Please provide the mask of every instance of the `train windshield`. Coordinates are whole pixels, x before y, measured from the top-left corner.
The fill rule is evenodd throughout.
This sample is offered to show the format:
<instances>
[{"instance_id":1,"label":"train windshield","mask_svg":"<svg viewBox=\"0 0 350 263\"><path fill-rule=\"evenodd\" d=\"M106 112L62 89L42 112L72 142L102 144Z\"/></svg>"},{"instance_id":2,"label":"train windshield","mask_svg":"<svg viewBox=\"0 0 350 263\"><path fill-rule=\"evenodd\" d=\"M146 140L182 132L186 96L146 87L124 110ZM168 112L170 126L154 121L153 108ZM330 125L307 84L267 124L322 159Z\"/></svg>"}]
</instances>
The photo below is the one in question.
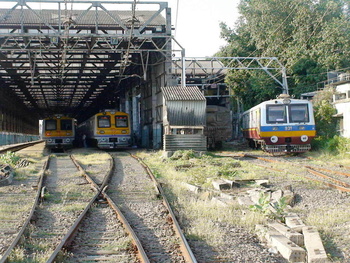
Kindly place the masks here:
<instances>
[{"instance_id":1,"label":"train windshield","mask_svg":"<svg viewBox=\"0 0 350 263\"><path fill-rule=\"evenodd\" d=\"M56 130L57 128L57 124L56 120L46 120L45 123L45 130Z\"/></svg>"},{"instance_id":2,"label":"train windshield","mask_svg":"<svg viewBox=\"0 0 350 263\"><path fill-rule=\"evenodd\" d=\"M110 128L111 126L110 116L98 116L98 128Z\"/></svg>"},{"instance_id":3,"label":"train windshield","mask_svg":"<svg viewBox=\"0 0 350 263\"><path fill-rule=\"evenodd\" d=\"M285 105L267 105L267 114L266 119L267 117L267 123L285 123L287 122L286 113L286 109Z\"/></svg>"},{"instance_id":4,"label":"train windshield","mask_svg":"<svg viewBox=\"0 0 350 263\"><path fill-rule=\"evenodd\" d=\"M61 130L66 130L66 131L68 130L72 130L72 120L61 120Z\"/></svg>"},{"instance_id":5,"label":"train windshield","mask_svg":"<svg viewBox=\"0 0 350 263\"><path fill-rule=\"evenodd\" d=\"M305 122L309 122L308 105L306 104L295 104L293 105L289 105L289 122L300 122L298 123Z\"/></svg>"},{"instance_id":6,"label":"train windshield","mask_svg":"<svg viewBox=\"0 0 350 263\"><path fill-rule=\"evenodd\" d=\"M115 123L116 127L128 127L128 117L126 116L115 116Z\"/></svg>"}]
</instances>

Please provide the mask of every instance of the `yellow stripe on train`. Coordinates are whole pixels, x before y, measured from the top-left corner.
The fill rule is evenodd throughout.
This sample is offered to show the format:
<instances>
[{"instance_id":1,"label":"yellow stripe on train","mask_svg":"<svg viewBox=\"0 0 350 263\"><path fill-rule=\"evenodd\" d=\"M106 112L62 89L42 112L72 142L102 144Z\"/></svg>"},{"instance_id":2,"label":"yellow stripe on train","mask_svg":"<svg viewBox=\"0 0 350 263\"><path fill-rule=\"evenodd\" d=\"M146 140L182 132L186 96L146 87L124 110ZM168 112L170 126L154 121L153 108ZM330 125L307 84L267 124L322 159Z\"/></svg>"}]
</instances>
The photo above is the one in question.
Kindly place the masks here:
<instances>
[{"instance_id":1,"label":"yellow stripe on train","mask_svg":"<svg viewBox=\"0 0 350 263\"><path fill-rule=\"evenodd\" d=\"M264 132L260 132L259 136L260 135L262 137L269 137L273 136L282 137L298 137L304 135L308 135L306 136L312 137L316 135L316 131L315 130L311 130L305 131L306 130L302 131L280 131Z\"/></svg>"}]
</instances>

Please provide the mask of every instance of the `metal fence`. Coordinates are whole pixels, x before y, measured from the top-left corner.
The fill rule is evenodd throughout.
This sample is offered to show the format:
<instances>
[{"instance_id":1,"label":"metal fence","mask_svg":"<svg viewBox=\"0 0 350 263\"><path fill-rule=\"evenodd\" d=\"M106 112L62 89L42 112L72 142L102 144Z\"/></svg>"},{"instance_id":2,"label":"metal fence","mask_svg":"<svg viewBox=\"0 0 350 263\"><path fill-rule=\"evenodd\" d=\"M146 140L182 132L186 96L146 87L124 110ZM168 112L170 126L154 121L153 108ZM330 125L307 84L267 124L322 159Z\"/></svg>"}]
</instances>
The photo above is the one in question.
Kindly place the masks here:
<instances>
[{"instance_id":1,"label":"metal fence","mask_svg":"<svg viewBox=\"0 0 350 263\"><path fill-rule=\"evenodd\" d=\"M21 143L28 142L32 141L39 140L39 135L34 135L18 133L6 132L0 132L0 146L3 145L7 145Z\"/></svg>"}]
</instances>

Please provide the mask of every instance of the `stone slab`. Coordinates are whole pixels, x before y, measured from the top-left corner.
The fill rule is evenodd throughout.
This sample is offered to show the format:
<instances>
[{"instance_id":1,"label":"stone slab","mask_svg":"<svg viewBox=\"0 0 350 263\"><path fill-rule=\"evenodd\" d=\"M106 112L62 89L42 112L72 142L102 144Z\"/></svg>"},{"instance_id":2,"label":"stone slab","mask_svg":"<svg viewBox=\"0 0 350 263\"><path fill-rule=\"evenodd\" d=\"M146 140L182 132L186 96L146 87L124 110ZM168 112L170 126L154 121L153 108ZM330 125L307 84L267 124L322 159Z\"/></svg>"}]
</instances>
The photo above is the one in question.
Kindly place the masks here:
<instances>
[{"instance_id":1,"label":"stone slab","mask_svg":"<svg viewBox=\"0 0 350 263\"><path fill-rule=\"evenodd\" d=\"M280 233L285 236L290 240L299 246L304 246L304 237L302 234L291 229L285 225L277 222L273 222L275 223L269 223L268 226L276 230Z\"/></svg>"},{"instance_id":2,"label":"stone slab","mask_svg":"<svg viewBox=\"0 0 350 263\"><path fill-rule=\"evenodd\" d=\"M302 228L306 226L305 225L302 221L298 215L292 213L285 216L285 222L287 226L293 230L301 233L302 232Z\"/></svg>"},{"instance_id":3,"label":"stone slab","mask_svg":"<svg viewBox=\"0 0 350 263\"><path fill-rule=\"evenodd\" d=\"M305 262L306 258L306 251L291 241L286 237L280 234L278 235L271 235L270 237L270 241L273 246L275 246L281 255L290 262Z\"/></svg>"},{"instance_id":4,"label":"stone slab","mask_svg":"<svg viewBox=\"0 0 350 263\"><path fill-rule=\"evenodd\" d=\"M251 199L249 196L241 196L237 198L238 203L241 205L250 206L255 204Z\"/></svg>"},{"instance_id":5,"label":"stone slab","mask_svg":"<svg viewBox=\"0 0 350 263\"><path fill-rule=\"evenodd\" d=\"M319 233L315 227L307 226L303 227L302 231L304 236L305 242L305 247L307 251L308 259L307 263L320 263L329 262L321 239Z\"/></svg>"},{"instance_id":6,"label":"stone slab","mask_svg":"<svg viewBox=\"0 0 350 263\"><path fill-rule=\"evenodd\" d=\"M193 192L197 194L200 192L200 188L201 187L197 186L187 183L184 182L183 184L188 190Z\"/></svg>"},{"instance_id":7,"label":"stone slab","mask_svg":"<svg viewBox=\"0 0 350 263\"><path fill-rule=\"evenodd\" d=\"M227 190L231 189L230 184L224 181L224 180L219 179L212 181L212 184L214 188L214 189L222 191L220 190Z\"/></svg>"}]
</instances>

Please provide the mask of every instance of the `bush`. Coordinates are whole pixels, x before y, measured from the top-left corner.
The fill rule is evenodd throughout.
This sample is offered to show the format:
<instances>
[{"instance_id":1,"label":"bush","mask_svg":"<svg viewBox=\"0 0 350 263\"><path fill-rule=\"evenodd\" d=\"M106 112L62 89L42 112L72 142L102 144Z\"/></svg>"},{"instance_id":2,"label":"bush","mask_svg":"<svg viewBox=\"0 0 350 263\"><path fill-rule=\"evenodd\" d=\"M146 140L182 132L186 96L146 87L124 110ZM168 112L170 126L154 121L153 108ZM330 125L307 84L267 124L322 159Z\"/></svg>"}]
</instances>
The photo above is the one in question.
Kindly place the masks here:
<instances>
[{"instance_id":1,"label":"bush","mask_svg":"<svg viewBox=\"0 0 350 263\"><path fill-rule=\"evenodd\" d=\"M320 150L331 153L332 154L342 154L348 152L350 152L350 139L335 135L333 138L330 138L323 136L318 137L313 140L312 144L312 148L315 150Z\"/></svg>"}]
</instances>

